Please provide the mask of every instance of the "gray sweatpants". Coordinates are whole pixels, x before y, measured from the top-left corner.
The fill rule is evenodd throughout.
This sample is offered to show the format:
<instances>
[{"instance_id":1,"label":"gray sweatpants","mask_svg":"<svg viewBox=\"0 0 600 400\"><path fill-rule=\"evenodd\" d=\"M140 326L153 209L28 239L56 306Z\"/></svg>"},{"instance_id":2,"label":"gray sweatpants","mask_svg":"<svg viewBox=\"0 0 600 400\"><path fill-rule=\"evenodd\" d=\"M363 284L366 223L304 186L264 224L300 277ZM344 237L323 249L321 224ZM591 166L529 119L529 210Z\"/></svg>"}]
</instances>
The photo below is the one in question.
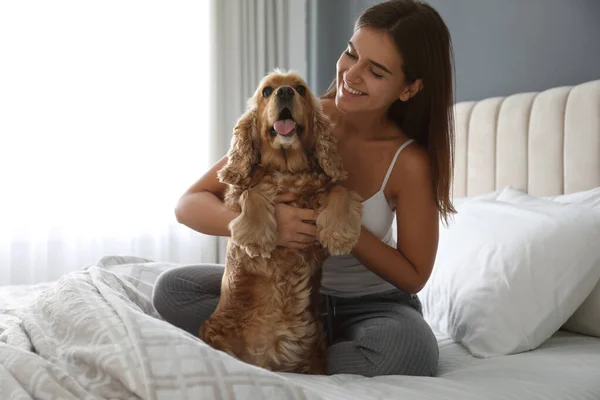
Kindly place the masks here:
<instances>
[{"instance_id":1,"label":"gray sweatpants","mask_svg":"<svg viewBox=\"0 0 600 400\"><path fill-rule=\"evenodd\" d=\"M433 333L423 317L419 300L415 295L409 295L399 290L352 299L328 297L327 301L331 324L324 322L330 342L327 352L327 374L356 374L370 377L380 375L414 375L431 376L435 375L439 354L437 342ZM218 302L223 269L223 265L203 264L178 267L165 271L158 277L153 294L153 304L157 311L166 321L197 336L200 324L214 312Z\"/></svg>"}]
</instances>

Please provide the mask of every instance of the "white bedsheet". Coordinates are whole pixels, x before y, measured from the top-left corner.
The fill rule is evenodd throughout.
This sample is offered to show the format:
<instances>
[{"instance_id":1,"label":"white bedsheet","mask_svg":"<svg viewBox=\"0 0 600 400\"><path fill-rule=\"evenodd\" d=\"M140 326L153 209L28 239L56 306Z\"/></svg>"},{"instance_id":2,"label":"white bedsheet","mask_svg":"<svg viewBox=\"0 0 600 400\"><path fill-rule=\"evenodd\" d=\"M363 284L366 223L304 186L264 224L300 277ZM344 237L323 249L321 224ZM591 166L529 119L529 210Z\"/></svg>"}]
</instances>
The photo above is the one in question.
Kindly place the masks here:
<instances>
[{"instance_id":1,"label":"white bedsheet","mask_svg":"<svg viewBox=\"0 0 600 400\"><path fill-rule=\"evenodd\" d=\"M308 377L294 376L293 380L331 399L443 399L538 400L565 400L600 399L600 339L576 335L561 331L556 334L540 348L535 351L506 357L483 359L474 358L461 346L446 338L438 337L440 349L440 362L437 376L433 378L423 377L388 377L364 378L352 376L326 377Z\"/></svg>"},{"instance_id":2,"label":"white bedsheet","mask_svg":"<svg viewBox=\"0 0 600 400\"><path fill-rule=\"evenodd\" d=\"M64 278L60 282L27 287L0 287L0 393L3 399L53 398L76 399L124 398L131 399L344 399L436 399L499 399L600 400L600 339L559 332L537 350L513 356L485 359L472 358L463 347L439 336L440 362L437 377L388 376L368 379L356 376L306 376L291 374L276 374L243 364L209 348L202 342L160 320L148 302L157 273L173 265L129 258L109 257L100 261L98 265Z\"/></svg>"}]
</instances>

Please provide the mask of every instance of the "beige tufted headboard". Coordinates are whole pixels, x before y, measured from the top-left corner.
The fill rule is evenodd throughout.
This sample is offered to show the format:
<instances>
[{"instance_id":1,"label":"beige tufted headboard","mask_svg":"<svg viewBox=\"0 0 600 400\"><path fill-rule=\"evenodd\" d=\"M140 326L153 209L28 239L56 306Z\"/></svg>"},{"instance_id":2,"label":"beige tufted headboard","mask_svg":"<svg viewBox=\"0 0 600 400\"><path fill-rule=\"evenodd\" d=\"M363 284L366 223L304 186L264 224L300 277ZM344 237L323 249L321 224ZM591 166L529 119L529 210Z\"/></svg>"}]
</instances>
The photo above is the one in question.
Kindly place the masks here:
<instances>
[{"instance_id":1,"label":"beige tufted headboard","mask_svg":"<svg viewBox=\"0 0 600 400\"><path fill-rule=\"evenodd\" d=\"M455 105L456 136L454 189L453 194L455 198L477 195L510 186L537 196L553 195L580 191L600 186L600 80L569 87L557 87L537 93L524 93L470 102L460 102Z\"/></svg>"}]
</instances>

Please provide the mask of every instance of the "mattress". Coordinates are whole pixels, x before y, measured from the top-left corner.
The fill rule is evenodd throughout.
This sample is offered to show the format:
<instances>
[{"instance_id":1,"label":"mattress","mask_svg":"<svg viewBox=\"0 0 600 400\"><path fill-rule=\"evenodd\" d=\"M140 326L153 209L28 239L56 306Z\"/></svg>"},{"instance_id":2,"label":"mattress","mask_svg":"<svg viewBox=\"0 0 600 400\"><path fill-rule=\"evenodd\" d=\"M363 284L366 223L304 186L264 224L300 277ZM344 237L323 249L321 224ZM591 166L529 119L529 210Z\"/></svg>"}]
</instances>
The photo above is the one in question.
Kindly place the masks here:
<instances>
[{"instance_id":1,"label":"mattress","mask_svg":"<svg viewBox=\"0 0 600 400\"><path fill-rule=\"evenodd\" d=\"M143 399L337 399L341 400L366 399L499 399L600 400L600 339L560 331L534 351L515 355L484 359L473 358L464 347L439 334L440 361L437 377L385 376L368 378L350 375L318 376L272 373L240 362L207 346L198 339L162 321L151 306L150 299L153 284L159 273L174 265L127 258L104 258L95 265L69 275L57 282L21 287L0 287L0 393L10 399L45 398L78 399L120 398Z\"/></svg>"},{"instance_id":2,"label":"mattress","mask_svg":"<svg viewBox=\"0 0 600 400\"><path fill-rule=\"evenodd\" d=\"M411 377L397 376L366 378L353 376L315 377L294 376L292 379L331 399L453 399L526 400L530 399L563 400L600 399L600 339L559 331L543 345L534 351L511 356L483 359L473 358L463 346L438 334L440 353L439 369L436 377Z\"/></svg>"}]
</instances>

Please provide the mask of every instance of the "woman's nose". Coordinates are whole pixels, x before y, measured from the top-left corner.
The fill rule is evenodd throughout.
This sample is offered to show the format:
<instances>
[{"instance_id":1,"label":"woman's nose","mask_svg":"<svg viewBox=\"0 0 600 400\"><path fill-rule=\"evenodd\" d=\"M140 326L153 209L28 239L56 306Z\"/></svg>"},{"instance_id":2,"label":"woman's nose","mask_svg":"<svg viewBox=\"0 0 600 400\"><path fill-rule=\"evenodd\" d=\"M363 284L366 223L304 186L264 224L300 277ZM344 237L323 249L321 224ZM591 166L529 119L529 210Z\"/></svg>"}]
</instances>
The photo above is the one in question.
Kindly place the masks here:
<instances>
[{"instance_id":1,"label":"woman's nose","mask_svg":"<svg viewBox=\"0 0 600 400\"><path fill-rule=\"evenodd\" d=\"M345 74L345 80L350 83L357 83L361 81L361 75L362 69L358 63L353 65L348 68Z\"/></svg>"}]
</instances>

